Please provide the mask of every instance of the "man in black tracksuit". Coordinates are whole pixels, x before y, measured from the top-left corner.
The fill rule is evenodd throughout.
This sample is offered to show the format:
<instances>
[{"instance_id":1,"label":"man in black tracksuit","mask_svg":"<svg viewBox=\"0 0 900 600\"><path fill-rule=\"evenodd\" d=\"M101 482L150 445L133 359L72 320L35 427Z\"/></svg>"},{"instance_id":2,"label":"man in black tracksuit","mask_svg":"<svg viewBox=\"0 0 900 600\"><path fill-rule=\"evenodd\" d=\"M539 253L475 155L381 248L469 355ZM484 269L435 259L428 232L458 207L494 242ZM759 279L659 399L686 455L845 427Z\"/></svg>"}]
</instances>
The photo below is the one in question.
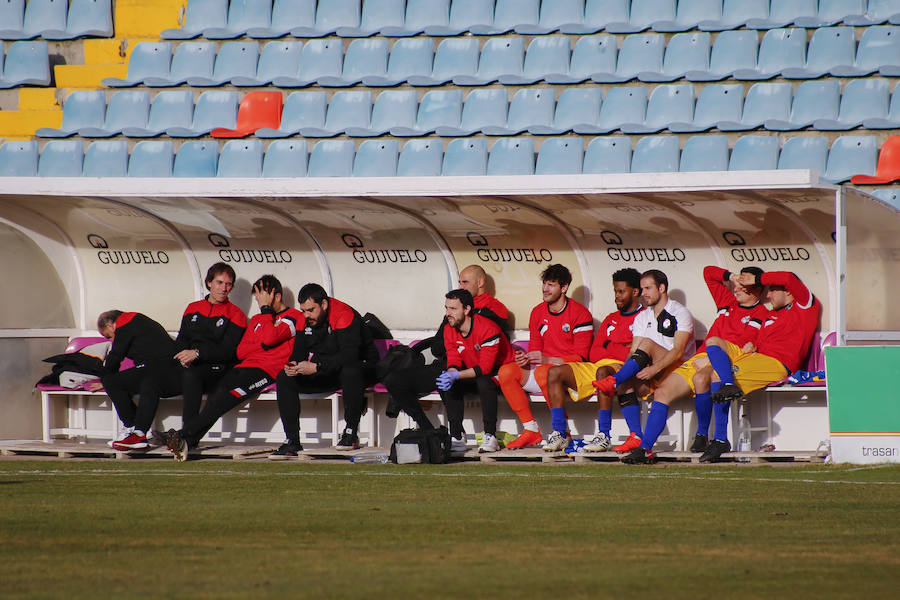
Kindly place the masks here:
<instances>
[{"instance_id":1,"label":"man in black tracksuit","mask_svg":"<svg viewBox=\"0 0 900 600\"><path fill-rule=\"evenodd\" d=\"M104 364L105 373L101 378L102 386L114 404L118 415L126 430L110 444L114 449L126 451L148 447L146 436L155 416L160 396L176 395L179 390L160 385L159 372L171 366L176 345L163 326L141 313L112 310L101 314L97 321L98 331L105 337L112 340L112 345ZM122 360L127 357L134 361L134 368L119 371ZM131 401L134 395L140 396L137 406Z\"/></svg>"},{"instance_id":2,"label":"man in black tracksuit","mask_svg":"<svg viewBox=\"0 0 900 600\"><path fill-rule=\"evenodd\" d=\"M315 393L342 389L345 429L335 449L350 450L359 447L357 431L362 413L365 407L365 387L374 381L374 369L379 357L371 333L356 310L345 303L330 297L319 284L310 283L303 286L298 294L299 308L305 319L299 324L291 358L277 378L277 397L280 415L286 438L285 443L272 454L273 458L295 456L301 450L299 425L300 405L299 393Z\"/></svg>"}]
</instances>

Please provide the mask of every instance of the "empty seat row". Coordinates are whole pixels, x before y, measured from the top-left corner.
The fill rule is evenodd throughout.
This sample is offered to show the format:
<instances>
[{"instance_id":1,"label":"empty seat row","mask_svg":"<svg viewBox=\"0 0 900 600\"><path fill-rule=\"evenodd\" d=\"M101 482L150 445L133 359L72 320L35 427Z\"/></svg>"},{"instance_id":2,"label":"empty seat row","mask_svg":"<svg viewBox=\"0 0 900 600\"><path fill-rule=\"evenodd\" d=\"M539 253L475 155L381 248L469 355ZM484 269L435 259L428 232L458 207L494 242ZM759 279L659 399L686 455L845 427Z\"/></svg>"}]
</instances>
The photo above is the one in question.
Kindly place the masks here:
<instances>
[{"instance_id":1,"label":"empty seat row","mask_svg":"<svg viewBox=\"0 0 900 600\"><path fill-rule=\"evenodd\" d=\"M272 41L260 50L258 42L224 42L218 52L214 42L184 42L173 53L170 42L145 42L138 44L130 58L126 79L108 78L102 82L111 87L145 86L253 86L304 87L308 86L345 87L360 84L375 87L400 85L433 86L449 83L466 86L486 85L495 82L513 85L532 84L541 80L556 84L571 84L590 80L600 83L617 83L637 79L649 82L664 82L685 78L692 81L743 80L764 80L779 76L790 79L809 79L829 75L855 78L878 72L887 76L900 76L900 28L892 26L868 27L857 45L851 27L820 28L813 35L808 48L804 29L774 29L767 32L759 45L755 31L730 31L719 34L712 46L709 32L676 33L667 44L663 34L640 34L627 36L618 50L615 35L581 36L570 51L570 39L564 35L535 38L525 50L523 37L492 37L481 47L478 38L449 38L440 43L435 53L432 39L420 38L398 40L390 50L387 38L353 40L344 55L342 43L332 39L303 42Z\"/></svg>"},{"instance_id":2,"label":"empty seat row","mask_svg":"<svg viewBox=\"0 0 900 600\"><path fill-rule=\"evenodd\" d=\"M0 90L24 85L36 85L45 86L50 84L50 72L48 46L47 41L17 41L9 45L8 49L4 54L2 41L0 44Z\"/></svg>"},{"instance_id":3,"label":"empty seat row","mask_svg":"<svg viewBox=\"0 0 900 600\"><path fill-rule=\"evenodd\" d=\"M541 35L555 32L583 34L604 30L613 33L634 33L652 29L659 32L681 32L695 29L721 31L740 28L769 29L794 25L802 27L820 27L838 24L866 26L888 22L900 24L900 0L712 0L318 0L189 0L183 28L163 31L163 39L190 39L202 36L209 39L232 39L246 35L252 38L275 38L290 35L301 38L312 38L333 35L348 37L429 35L445 37L469 33L477 35L497 35L513 31L527 35Z\"/></svg>"},{"instance_id":4,"label":"empty seat row","mask_svg":"<svg viewBox=\"0 0 900 600\"><path fill-rule=\"evenodd\" d=\"M43 0L2 0L0 4L0 40L28 40L40 37L49 40L66 40L89 36L98 37L111 37L113 32L111 0L70 0Z\"/></svg>"},{"instance_id":5,"label":"empty seat row","mask_svg":"<svg viewBox=\"0 0 900 600\"><path fill-rule=\"evenodd\" d=\"M827 139L820 137L798 137L787 140L781 149L778 137L742 136L730 150L726 135L691 136L680 150L677 136L651 136L640 138L633 149L628 137L605 136L593 138L584 149L584 140L576 137L546 138L535 158L534 137L499 138L489 152L486 138L458 138L450 141L444 153L440 140L409 140L399 150L399 139L366 140L357 147L352 140L318 140L307 158L307 144L299 140L275 140L264 150L262 140L230 140L219 153L216 141L191 141L183 143L175 155L172 141L144 141L137 143L129 156L126 140L92 142L85 155L81 140L56 140L47 142L39 156L37 142L8 142L0 148L0 176L87 176L224 177L381 176L588 174L800 169L816 170L826 182L841 183L858 174L875 175L877 155L875 136L840 136L829 149ZM870 183L887 183L900 177L900 163L896 150L900 145L900 137L894 136L893 164L878 159L878 171L889 175ZM888 154L886 143L882 158Z\"/></svg>"},{"instance_id":6,"label":"empty seat row","mask_svg":"<svg viewBox=\"0 0 900 600\"><path fill-rule=\"evenodd\" d=\"M722 131L747 131L759 128L775 131L792 131L809 128L825 131L844 131L860 127L868 129L900 129L900 82L891 95L887 79L869 78L849 81L842 92L838 80L804 81L794 90L790 83L755 83L744 96L743 84L713 84L703 87L695 100L692 84L659 85L648 95L645 86L616 86L603 95L600 88L571 87L562 91L557 101L552 88L529 87L518 90L509 101L507 89L474 89L464 98L461 89L430 90L419 100L416 90L387 90L378 94L373 104L373 91L338 91L329 100L325 91L295 91L284 99L280 91L253 91L240 98L238 92L214 90L203 92L195 104L190 90L167 90L158 92L151 102L149 90L126 90L114 92L107 107L105 91L75 91L65 100L61 128L41 128L35 134L41 137L112 137L153 137L164 134L171 137L240 137L253 134L265 138L291 137L376 136L413 137L431 135L456 137L477 134L507 136L528 132L535 135L584 134L604 134L616 131L631 134L655 133L667 129L676 133L692 133L718 129Z\"/></svg>"}]
</instances>

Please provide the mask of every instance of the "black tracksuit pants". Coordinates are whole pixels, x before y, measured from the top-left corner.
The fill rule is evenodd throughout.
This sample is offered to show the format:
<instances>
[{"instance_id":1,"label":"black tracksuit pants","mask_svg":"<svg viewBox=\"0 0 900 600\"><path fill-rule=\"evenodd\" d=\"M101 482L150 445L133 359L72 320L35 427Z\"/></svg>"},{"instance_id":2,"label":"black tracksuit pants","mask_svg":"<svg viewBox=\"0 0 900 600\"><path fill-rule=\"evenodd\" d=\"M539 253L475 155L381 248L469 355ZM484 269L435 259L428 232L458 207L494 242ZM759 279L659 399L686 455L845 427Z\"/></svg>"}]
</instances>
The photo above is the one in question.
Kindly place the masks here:
<instances>
[{"instance_id":1,"label":"black tracksuit pants","mask_svg":"<svg viewBox=\"0 0 900 600\"><path fill-rule=\"evenodd\" d=\"M418 401L421 396L433 392L436 388L436 378L445 368L438 362L429 365L417 366L392 372L385 377L383 382L397 405L413 419L420 429L426 430L434 428Z\"/></svg>"},{"instance_id":2,"label":"black tracksuit pants","mask_svg":"<svg viewBox=\"0 0 900 600\"><path fill-rule=\"evenodd\" d=\"M160 397L174 396L179 393L178 386L162 375L167 369L169 365L158 365L142 364L132 368L106 375L101 378L104 388L114 405L120 420L126 427L131 427L149 434L156 414ZM133 396L138 396L137 406L133 400Z\"/></svg>"},{"instance_id":3,"label":"black tracksuit pants","mask_svg":"<svg viewBox=\"0 0 900 600\"><path fill-rule=\"evenodd\" d=\"M213 392L208 395L207 401L198 415L185 422L181 434L190 447L196 447L200 440L212 427L216 421L232 409L246 401L247 397L256 395L274 381L263 369L253 368L238 368L228 370Z\"/></svg>"},{"instance_id":4,"label":"black tracksuit pants","mask_svg":"<svg viewBox=\"0 0 900 600\"><path fill-rule=\"evenodd\" d=\"M452 437L458 438L463 435L464 395L478 393L482 409L484 432L496 435L498 407L498 388L491 375L484 375L473 379L463 379L457 380L449 391L440 393L445 405L450 432Z\"/></svg>"}]
</instances>

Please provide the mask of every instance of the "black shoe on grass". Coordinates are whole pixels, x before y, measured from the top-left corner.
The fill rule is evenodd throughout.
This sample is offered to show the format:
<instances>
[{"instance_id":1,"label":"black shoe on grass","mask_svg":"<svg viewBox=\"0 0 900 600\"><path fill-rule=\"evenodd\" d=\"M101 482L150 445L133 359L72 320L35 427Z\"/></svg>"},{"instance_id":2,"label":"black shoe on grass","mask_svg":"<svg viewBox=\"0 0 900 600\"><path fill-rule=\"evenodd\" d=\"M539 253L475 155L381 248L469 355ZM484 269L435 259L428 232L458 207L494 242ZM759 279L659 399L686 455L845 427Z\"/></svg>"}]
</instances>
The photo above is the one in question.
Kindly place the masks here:
<instances>
[{"instance_id":1,"label":"black shoe on grass","mask_svg":"<svg viewBox=\"0 0 900 600\"><path fill-rule=\"evenodd\" d=\"M710 442L707 448L698 461L704 463L711 463L720 462L721 455L731 450L730 442L713 439Z\"/></svg>"}]
</instances>

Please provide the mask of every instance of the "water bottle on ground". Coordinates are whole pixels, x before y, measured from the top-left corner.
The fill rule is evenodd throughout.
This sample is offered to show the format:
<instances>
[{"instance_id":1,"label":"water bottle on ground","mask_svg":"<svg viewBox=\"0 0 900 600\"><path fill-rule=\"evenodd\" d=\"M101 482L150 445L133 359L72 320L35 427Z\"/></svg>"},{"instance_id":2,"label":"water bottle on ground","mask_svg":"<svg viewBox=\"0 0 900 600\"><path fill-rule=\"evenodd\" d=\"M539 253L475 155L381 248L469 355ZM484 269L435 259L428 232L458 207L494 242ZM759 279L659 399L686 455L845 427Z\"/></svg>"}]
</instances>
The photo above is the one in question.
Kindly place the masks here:
<instances>
[{"instance_id":1,"label":"water bottle on ground","mask_svg":"<svg viewBox=\"0 0 900 600\"><path fill-rule=\"evenodd\" d=\"M751 451L751 433L749 420L746 415L742 415L739 421L737 451L740 453L746 453ZM736 460L739 462L750 462L750 458L744 455L739 455Z\"/></svg>"},{"instance_id":2,"label":"water bottle on ground","mask_svg":"<svg viewBox=\"0 0 900 600\"><path fill-rule=\"evenodd\" d=\"M375 451L373 452L369 452L359 453L351 457L350 461L355 464L383 464L388 462L389 458L387 453L380 451Z\"/></svg>"}]
</instances>

